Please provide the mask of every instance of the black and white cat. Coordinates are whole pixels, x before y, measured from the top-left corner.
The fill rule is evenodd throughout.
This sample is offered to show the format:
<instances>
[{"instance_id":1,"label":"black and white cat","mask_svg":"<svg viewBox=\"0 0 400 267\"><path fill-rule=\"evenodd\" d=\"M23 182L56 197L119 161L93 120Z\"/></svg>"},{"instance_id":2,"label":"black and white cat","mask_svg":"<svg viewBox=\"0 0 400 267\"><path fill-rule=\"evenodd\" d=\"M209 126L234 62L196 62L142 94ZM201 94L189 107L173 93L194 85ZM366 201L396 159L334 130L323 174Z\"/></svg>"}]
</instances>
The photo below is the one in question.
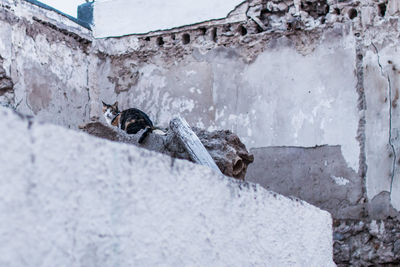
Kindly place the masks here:
<instances>
[{"instance_id":1,"label":"black and white cat","mask_svg":"<svg viewBox=\"0 0 400 267\"><path fill-rule=\"evenodd\" d=\"M102 101L103 105L103 114L108 124L119 128L125 131L129 134L135 134L143 129L145 130L142 135L139 139L138 143L142 143L150 133L154 131L158 134L165 135L165 133L154 126L147 114L140 110L135 108L131 108L124 110L121 113L118 108L118 102L116 102L112 105L108 105Z\"/></svg>"}]
</instances>

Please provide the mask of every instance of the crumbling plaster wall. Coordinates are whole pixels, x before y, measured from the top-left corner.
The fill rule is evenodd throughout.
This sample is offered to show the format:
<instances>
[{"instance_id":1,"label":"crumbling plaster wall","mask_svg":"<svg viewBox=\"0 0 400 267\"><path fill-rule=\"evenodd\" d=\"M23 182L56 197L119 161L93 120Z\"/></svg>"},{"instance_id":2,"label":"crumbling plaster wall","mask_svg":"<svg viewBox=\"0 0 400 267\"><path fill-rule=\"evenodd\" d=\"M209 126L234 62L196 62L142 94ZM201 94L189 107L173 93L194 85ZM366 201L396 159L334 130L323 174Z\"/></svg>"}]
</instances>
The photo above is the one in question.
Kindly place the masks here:
<instances>
[{"instance_id":1,"label":"crumbling plaster wall","mask_svg":"<svg viewBox=\"0 0 400 267\"><path fill-rule=\"evenodd\" d=\"M312 196L307 201L324 207L340 218L355 218L369 215L380 218L392 214L392 206L400 207L398 178L396 117L397 99L396 87L398 76L394 49L398 43L398 21L399 7L397 1L249 1L246 21L221 24L207 22L194 26L187 26L164 32L160 31L141 36L130 36L97 40L101 76L97 77L99 87L92 93L111 102L117 99L123 107L138 106L148 111L158 124L165 125L173 114L180 113L193 125L210 129L227 128L237 133L249 148L271 147L278 156L280 149L292 150L297 146L299 158L308 155L305 149L319 145L326 155L333 156L327 162L342 162L338 165L326 166L326 162L313 158L309 168L331 170L324 179L318 181L320 194L303 193L293 187L292 194L307 199L307 194ZM271 173L265 172L265 162L256 159L255 163L251 165L247 179L256 180L266 187L271 185ZM282 182L270 188L279 192L286 190L287 181L282 172L276 169L277 176L272 176ZM301 187L313 187L313 181L304 177ZM339 146L341 155L331 152L331 147ZM338 200L343 211L338 212L333 200ZM295 167L289 164L285 166L295 173ZM93 114L99 114L99 108L92 110ZM258 178L250 174L257 173ZM312 155L319 157L319 152ZM339 171L331 166L338 166ZM366 204L367 198L372 203ZM305 165L303 173L307 174Z\"/></svg>"},{"instance_id":2,"label":"crumbling plaster wall","mask_svg":"<svg viewBox=\"0 0 400 267\"><path fill-rule=\"evenodd\" d=\"M90 45L92 39L90 31L76 24L58 13L41 8L24 1L10 1L6 0L1 2L0 11L0 32L1 36L0 49L0 62L5 71L5 75L12 80L13 88L6 94L0 95L0 101L3 105L7 105L16 108L20 111L63 126L75 128L78 124L89 120L89 113L88 72Z\"/></svg>"},{"instance_id":3,"label":"crumbling plaster wall","mask_svg":"<svg viewBox=\"0 0 400 267\"><path fill-rule=\"evenodd\" d=\"M397 56L399 7L397 1L278 1L248 1L246 9L238 8L225 19L212 21L141 35L132 35L119 38L93 39L89 30L75 24L57 13L39 8L23 1L5 1L1 5L1 22L0 62L4 70L0 69L0 102L50 122L74 128L89 120L101 120L101 100L108 102L118 100L121 108L138 107L148 112L157 125L166 126L172 116L180 112L192 125L209 129L229 129L237 133L247 146L258 153L271 153L280 157L275 159L280 162L293 150L298 157L311 157L309 162L303 165L289 164L285 166L294 174L299 167L304 176L299 179L302 187L319 188L320 194L303 193L294 187L287 191L287 179L278 168L269 173L263 171L270 162L267 154L260 155L250 167L247 179L255 181L273 190L292 194L325 208L341 219L372 215L379 218L393 214L393 207L400 209L398 155L398 63ZM325 169L318 183L308 178L309 170ZM320 155L329 155L328 166L319 159ZM336 199L342 211L336 211ZM270 183L276 179L282 183ZM315 151L307 149L316 146Z\"/></svg>"},{"instance_id":4,"label":"crumbling plaster wall","mask_svg":"<svg viewBox=\"0 0 400 267\"><path fill-rule=\"evenodd\" d=\"M162 51L145 62L133 55L120 55L104 59L98 79L100 96L105 99L118 100L122 106L138 106L150 112L158 124L166 125L174 114L179 113L187 117L195 126L209 129L226 128L238 133L246 144L251 147L258 147L276 145L312 146L326 144L341 145L348 164L354 169L358 170L359 152L358 143L356 139L359 116L357 107L358 97L355 87L357 80L355 72L355 42L345 27L338 27L323 34L321 43L312 53L305 55L299 53L290 39L284 36L268 43L265 51L257 55L253 62L248 61L247 50L242 51L237 47L217 47L203 50L199 47L192 47L192 53L182 58L164 58ZM314 68L323 64L324 68Z\"/></svg>"}]
</instances>

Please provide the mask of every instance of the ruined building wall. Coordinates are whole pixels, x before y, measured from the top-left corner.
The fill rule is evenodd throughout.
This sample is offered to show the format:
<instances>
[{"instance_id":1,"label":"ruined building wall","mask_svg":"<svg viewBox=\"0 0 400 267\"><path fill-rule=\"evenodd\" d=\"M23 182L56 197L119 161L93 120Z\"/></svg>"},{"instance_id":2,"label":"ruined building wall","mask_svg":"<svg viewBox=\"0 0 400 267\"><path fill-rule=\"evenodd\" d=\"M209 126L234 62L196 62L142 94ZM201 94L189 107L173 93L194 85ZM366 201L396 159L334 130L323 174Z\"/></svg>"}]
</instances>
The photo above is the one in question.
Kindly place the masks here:
<instances>
[{"instance_id":1,"label":"ruined building wall","mask_svg":"<svg viewBox=\"0 0 400 267\"><path fill-rule=\"evenodd\" d=\"M101 120L101 100L108 102L119 101L121 108L136 107L146 110L157 125L166 126L173 115L180 113L191 125L208 129L229 129L238 134L255 155L255 163L250 166L247 178L280 193L296 196L331 212L335 218L353 219L362 218L384 218L397 215L400 207L398 156L398 70L398 21L399 7L397 1L311 1L248 1L231 11L227 18L168 30L115 38L93 39L90 32L60 15L20 1L3 1L1 8L1 33L4 37L0 47L1 62L4 71L0 70L0 101L12 105L21 111L51 122L74 128L90 120Z\"/></svg>"},{"instance_id":2,"label":"ruined building wall","mask_svg":"<svg viewBox=\"0 0 400 267\"><path fill-rule=\"evenodd\" d=\"M58 13L41 8L24 1L11 1L5 0L0 3L0 70L3 70L3 81L12 81L10 86L3 86L0 90L0 103L13 107L24 113L36 116L40 119L68 127L75 128L78 124L89 120L89 110L88 75L89 55L92 38L89 30L78 25Z\"/></svg>"},{"instance_id":3,"label":"ruined building wall","mask_svg":"<svg viewBox=\"0 0 400 267\"><path fill-rule=\"evenodd\" d=\"M254 164L250 166L247 178L278 192L299 197L330 211L336 218L385 217L394 215L392 206L399 210L398 189L397 125L396 114L398 97L396 85L398 78L395 47L398 43L398 21L399 7L397 1L319 1L248 1L248 7L232 13L245 12L247 20L240 22L220 21L182 27L168 31L157 31L147 34L97 40L99 75L93 93L109 102L116 100L124 107L137 106L149 112L158 125L166 125L173 114L180 113L193 125L210 129L232 129L256 155ZM100 114L100 106L92 110L93 114Z\"/></svg>"}]
</instances>

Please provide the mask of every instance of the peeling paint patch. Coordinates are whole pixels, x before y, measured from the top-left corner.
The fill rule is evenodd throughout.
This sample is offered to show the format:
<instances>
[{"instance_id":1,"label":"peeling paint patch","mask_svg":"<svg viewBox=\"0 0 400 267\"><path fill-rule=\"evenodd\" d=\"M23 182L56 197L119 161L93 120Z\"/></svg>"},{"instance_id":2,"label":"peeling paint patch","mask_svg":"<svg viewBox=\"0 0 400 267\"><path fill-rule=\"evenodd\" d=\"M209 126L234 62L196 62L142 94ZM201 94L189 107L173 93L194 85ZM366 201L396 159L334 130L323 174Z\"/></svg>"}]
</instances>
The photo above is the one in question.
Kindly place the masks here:
<instances>
[{"instance_id":1,"label":"peeling paint patch","mask_svg":"<svg viewBox=\"0 0 400 267\"><path fill-rule=\"evenodd\" d=\"M343 177L339 177L335 176L332 175L331 177L334 182L338 185L339 185L343 186L348 184L350 181L347 179Z\"/></svg>"},{"instance_id":2,"label":"peeling paint patch","mask_svg":"<svg viewBox=\"0 0 400 267\"><path fill-rule=\"evenodd\" d=\"M376 220L372 220L371 224L370 225L370 233L373 234L378 235L378 234L382 235L385 230L384 222L382 221L381 221L378 226L378 224Z\"/></svg>"}]
</instances>

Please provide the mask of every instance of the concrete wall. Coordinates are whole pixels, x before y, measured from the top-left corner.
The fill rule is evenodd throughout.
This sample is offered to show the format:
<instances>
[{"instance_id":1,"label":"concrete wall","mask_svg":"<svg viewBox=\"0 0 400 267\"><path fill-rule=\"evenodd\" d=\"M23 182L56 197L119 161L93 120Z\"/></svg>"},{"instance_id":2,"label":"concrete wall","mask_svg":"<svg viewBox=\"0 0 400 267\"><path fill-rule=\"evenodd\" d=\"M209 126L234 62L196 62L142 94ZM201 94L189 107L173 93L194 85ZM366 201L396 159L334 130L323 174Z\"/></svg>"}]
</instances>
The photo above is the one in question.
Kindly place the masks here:
<instances>
[{"instance_id":1,"label":"concrete wall","mask_svg":"<svg viewBox=\"0 0 400 267\"><path fill-rule=\"evenodd\" d=\"M270 2L263 4L253 0L246 14L250 18L242 23L228 23L224 25L203 24L196 27L187 27L167 32L158 32L145 36L130 36L119 39L96 41L98 50L109 55L99 59L98 65L102 75L97 77L96 96L102 99L117 100L124 107L137 106L149 112L158 125L166 125L173 114L180 113L193 125L211 130L225 128L237 133L248 147L255 148L260 157L250 167L248 179L280 192L291 194L321 206L339 218L378 217L392 216L393 206L399 208L398 187L396 116L397 98L396 94L397 74L397 62L394 58L398 41L398 6L391 0L387 5L369 1L344 3L317 1L301 2L285 1L280 5ZM287 163L284 169L267 167L263 158ZM309 177L309 170L322 170L316 179ZM288 161L287 152L297 156L296 162ZM190 43L184 42L184 35L190 35ZM94 114L101 113L98 107L91 110ZM319 153L309 153L316 145ZM329 155L326 161L320 160L321 155ZM293 174L288 179L287 172ZM308 158L307 162L299 159Z\"/></svg>"},{"instance_id":2,"label":"concrete wall","mask_svg":"<svg viewBox=\"0 0 400 267\"><path fill-rule=\"evenodd\" d=\"M24 1L12 1L4 0L0 8L0 64L5 70L5 75L13 80L13 89L0 97L0 104L17 107L19 111L36 116L41 119L50 121L54 123L68 127L74 127L83 121L88 121L89 117L88 71L91 36L90 31L56 12L44 9Z\"/></svg>"},{"instance_id":3,"label":"concrete wall","mask_svg":"<svg viewBox=\"0 0 400 267\"><path fill-rule=\"evenodd\" d=\"M185 56L175 63L171 63L176 59L163 59L161 54L144 63L134 58L122 56L104 60L100 66L99 87L100 97L104 99L118 100L123 107L135 105L147 110L160 125L167 125L173 114L179 113L188 118L193 125L211 130L216 129L230 129L239 135L248 147L257 147L279 145L304 146L309 147L317 145L341 145L345 159L350 167L357 171L360 151L356 138L359 118L357 105L358 97L355 87L357 81L355 71L355 39L343 28L339 27L333 31L329 31L321 37L322 41L312 53L303 55L296 50L292 41L284 37L268 44L268 48L257 56L254 62L246 62L245 53L238 48L217 47L204 52L194 47L191 55ZM336 39L328 39L332 34ZM316 67L324 64L324 68Z\"/></svg>"},{"instance_id":4,"label":"concrete wall","mask_svg":"<svg viewBox=\"0 0 400 267\"><path fill-rule=\"evenodd\" d=\"M247 179L260 184L268 189L287 196L294 196L299 195L304 200L325 210L329 210L334 218L339 218L356 219L364 217L364 205L358 201L363 197L363 183L358 174L353 169L348 167L341 151L341 146L296 147L275 147L255 148L250 151L255 156L255 161L248 171L247 175Z\"/></svg>"},{"instance_id":5,"label":"concrete wall","mask_svg":"<svg viewBox=\"0 0 400 267\"><path fill-rule=\"evenodd\" d=\"M9 109L0 108L0 145L3 151L0 155L0 209L2 216L0 223L0 235L3 242L0 246L0 266L153 266L157 265L168 266L252 266L257 265L286 266L334 266L332 259L332 227L330 214L301 201L280 196L253 184L241 183L220 175L205 167L179 160L172 161L169 157L124 144L113 143L56 126L23 120Z\"/></svg>"},{"instance_id":6,"label":"concrete wall","mask_svg":"<svg viewBox=\"0 0 400 267\"><path fill-rule=\"evenodd\" d=\"M238 134L248 148L252 148L257 157L246 179L282 193L294 195L330 211L336 218L378 217L393 216L393 208L400 209L397 131L398 69L397 52L399 7L394 0L386 4L373 1L354 2L320 1L286 1L277 2L253 1L240 6L225 19L186 26L167 31L158 31L145 35L133 35L120 38L93 39L90 32L56 13L17 1L1 5L1 35L5 36L0 44L0 103L7 103L21 111L51 122L73 128L89 120L101 120L101 100L108 102L119 101L121 108L137 107L147 112L157 125L166 126L173 115L180 113L192 125L208 129L229 129ZM238 14L245 15L246 19L232 20ZM97 2L104 5L119 1ZM279 167L286 163L284 171Z\"/></svg>"},{"instance_id":7,"label":"concrete wall","mask_svg":"<svg viewBox=\"0 0 400 267\"><path fill-rule=\"evenodd\" d=\"M192 0L171 0L167 1L159 0L119 0L109 1L96 1L94 7L94 37L101 38L113 36L118 36L147 33L153 31L169 29L202 22L205 21L224 18L239 5L246 1L240 0L204 0L200 1ZM244 12L239 20L246 20Z\"/></svg>"},{"instance_id":8,"label":"concrete wall","mask_svg":"<svg viewBox=\"0 0 400 267\"><path fill-rule=\"evenodd\" d=\"M358 105L359 95L357 91L356 42L354 34L347 25L335 25L335 27L314 35L315 40L308 46L313 46L313 51L306 51L306 45L297 45L302 38L312 38L300 34L288 37L282 36L273 40L264 40L260 37L241 36L236 30L238 26L231 27L231 32L235 34L226 41L227 45L216 45L209 35L212 29L208 29L205 36L193 31L183 31L175 36L175 41L169 36L163 35L164 47L157 46L157 37L151 37L147 49L152 51L143 63L141 55L146 53L141 48L143 40L137 39L137 50L128 56L118 51L108 50L113 55L99 61L101 76L97 77L98 84L96 89L99 99L106 99L109 103L118 100L123 109L134 105L147 111L158 125L166 126L173 115L177 113L182 114L192 125L210 130L219 129L229 129L238 134L243 142L250 148L286 146L307 147L327 145L340 147L337 154L326 151L332 158L327 161L334 165L328 166L318 160L319 156L315 154L314 162L319 162L315 168L329 169L326 182L319 176L316 190L330 194L316 195L311 189L308 196L294 189L290 193L315 204L328 203L332 198L337 200L323 207L339 217L354 217L362 215L364 206L359 203L363 196L362 187L362 179L359 175L361 150L358 135L360 117ZM280 188L272 188L279 192L286 192L283 185L290 183L282 171L276 171L276 176L272 176L258 158L250 167L255 172L249 172L247 179L258 182L267 187L273 177L278 177ZM342 186L346 192L358 192L349 197L330 189L335 175L355 182ZM287 167L300 176L296 184L301 187L311 188L308 183L302 183L309 178L295 171L295 167ZM182 44L179 36L185 33L190 34L193 38L190 48ZM247 44L242 44L248 38L257 45L264 45L263 51L248 48ZM341 177L333 171L335 163L341 161ZM119 42L131 42L135 37L127 37ZM346 211L335 212L339 203ZM221 31L218 36L223 41L224 35ZM180 53L178 57L173 57L173 51ZM112 45L104 40L103 45ZM243 46L234 46L235 41ZM320 190L321 185L328 190ZM201 46L210 47L204 50ZM100 114L99 106L96 114Z\"/></svg>"}]
</instances>

